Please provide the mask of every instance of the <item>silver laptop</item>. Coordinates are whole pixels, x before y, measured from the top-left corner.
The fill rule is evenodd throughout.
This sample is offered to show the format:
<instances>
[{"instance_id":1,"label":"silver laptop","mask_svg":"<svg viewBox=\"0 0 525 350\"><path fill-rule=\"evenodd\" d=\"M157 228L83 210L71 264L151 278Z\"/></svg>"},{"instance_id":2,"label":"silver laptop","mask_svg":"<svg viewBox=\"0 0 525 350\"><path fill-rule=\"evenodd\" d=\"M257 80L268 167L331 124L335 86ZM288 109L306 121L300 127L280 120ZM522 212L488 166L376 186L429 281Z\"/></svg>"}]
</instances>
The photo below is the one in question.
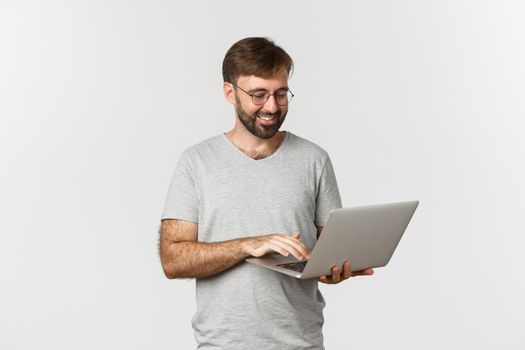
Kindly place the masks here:
<instances>
[{"instance_id":1,"label":"silver laptop","mask_svg":"<svg viewBox=\"0 0 525 350\"><path fill-rule=\"evenodd\" d=\"M344 260L349 260L352 270L356 271L385 266L391 258L420 201L408 201L393 203L336 209L332 210L325 226L314 248L310 254L310 259L299 261L292 256L287 257L277 254L268 255L258 258L250 258L246 261L301 279L315 278L324 275L331 275L331 267L335 265L342 271Z\"/></svg>"}]
</instances>

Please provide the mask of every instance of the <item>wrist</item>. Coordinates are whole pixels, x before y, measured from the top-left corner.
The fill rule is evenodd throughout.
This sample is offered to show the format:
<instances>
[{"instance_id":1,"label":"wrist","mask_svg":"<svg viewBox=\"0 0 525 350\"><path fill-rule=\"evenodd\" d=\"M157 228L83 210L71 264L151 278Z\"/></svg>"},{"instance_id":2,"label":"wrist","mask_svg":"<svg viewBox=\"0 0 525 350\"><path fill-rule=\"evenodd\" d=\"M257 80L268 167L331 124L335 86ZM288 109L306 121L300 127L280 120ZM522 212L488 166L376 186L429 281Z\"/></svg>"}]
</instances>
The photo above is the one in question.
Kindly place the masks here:
<instances>
[{"instance_id":1,"label":"wrist","mask_svg":"<svg viewBox=\"0 0 525 350\"><path fill-rule=\"evenodd\" d=\"M249 241L252 239L250 238L241 238L237 240L237 245L240 256L243 259L251 256Z\"/></svg>"}]
</instances>

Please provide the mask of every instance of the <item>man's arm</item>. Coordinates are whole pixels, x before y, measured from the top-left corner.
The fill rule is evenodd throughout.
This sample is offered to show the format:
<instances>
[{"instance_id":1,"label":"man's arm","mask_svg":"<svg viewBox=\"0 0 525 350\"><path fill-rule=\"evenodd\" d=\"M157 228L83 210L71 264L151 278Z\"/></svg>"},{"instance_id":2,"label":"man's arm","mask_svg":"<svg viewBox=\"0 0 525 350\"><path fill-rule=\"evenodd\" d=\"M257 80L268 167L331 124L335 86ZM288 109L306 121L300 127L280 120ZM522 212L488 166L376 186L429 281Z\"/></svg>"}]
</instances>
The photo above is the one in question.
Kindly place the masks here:
<instances>
[{"instance_id":1,"label":"man's arm","mask_svg":"<svg viewBox=\"0 0 525 350\"><path fill-rule=\"evenodd\" d=\"M226 270L239 263L249 256L259 257L272 252L276 252L286 256L291 254L300 260L309 256L309 252L299 239L299 233L295 233L291 236L286 234L273 234L212 243L197 242L198 224L182 220L166 219L161 223L159 248L162 266L165 274L168 278L201 278L210 276Z\"/></svg>"}]
</instances>

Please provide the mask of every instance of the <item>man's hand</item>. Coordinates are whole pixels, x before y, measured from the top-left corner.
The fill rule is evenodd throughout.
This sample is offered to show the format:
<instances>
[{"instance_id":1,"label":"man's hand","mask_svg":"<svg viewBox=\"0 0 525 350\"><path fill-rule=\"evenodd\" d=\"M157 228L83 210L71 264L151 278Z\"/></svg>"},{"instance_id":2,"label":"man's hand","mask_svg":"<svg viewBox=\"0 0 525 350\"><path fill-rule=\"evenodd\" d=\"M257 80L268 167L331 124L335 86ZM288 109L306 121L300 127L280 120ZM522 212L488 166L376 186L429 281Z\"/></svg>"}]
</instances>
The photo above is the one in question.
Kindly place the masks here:
<instances>
[{"instance_id":1,"label":"man's hand","mask_svg":"<svg viewBox=\"0 0 525 350\"><path fill-rule=\"evenodd\" d=\"M248 254L255 257L260 257L266 254L276 252L284 256L288 256L291 254L298 260L308 259L310 255L308 250L300 240L299 241L300 234L297 232L292 235L282 234L274 234L243 239L242 244L243 250Z\"/></svg>"},{"instance_id":2,"label":"man's hand","mask_svg":"<svg viewBox=\"0 0 525 350\"><path fill-rule=\"evenodd\" d=\"M374 271L372 268L369 268L364 270L352 272L351 267L349 261L345 261L343 265L343 271L341 274L338 267L334 265L332 268L332 276L323 276L319 277L318 281L328 284L336 284L341 282L351 277L358 276L364 276L373 275Z\"/></svg>"}]
</instances>

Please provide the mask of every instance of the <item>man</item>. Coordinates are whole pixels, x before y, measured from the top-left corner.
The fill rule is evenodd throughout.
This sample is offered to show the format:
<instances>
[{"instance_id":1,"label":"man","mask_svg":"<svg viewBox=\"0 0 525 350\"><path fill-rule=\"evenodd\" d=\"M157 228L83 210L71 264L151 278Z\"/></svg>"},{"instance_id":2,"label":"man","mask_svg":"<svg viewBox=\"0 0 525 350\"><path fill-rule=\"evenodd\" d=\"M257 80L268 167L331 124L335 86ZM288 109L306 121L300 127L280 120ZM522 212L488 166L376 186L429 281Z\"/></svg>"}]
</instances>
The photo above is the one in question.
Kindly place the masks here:
<instances>
[{"instance_id":1,"label":"man","mask_svg":"<svg viewBox=\"0 0 525 350\"><path fill-rule=\"evenodd\" d=\"M332 209L341 207L341 200L329 155L320 147L287 131L278 131L286 117L289 103L293 95L288 86L288 79L294 65L289 55L267 38L247 38L233 44L223 60L224 96L235 107L236 123L231 131L208 139L184 151L173 176L162 216L160 250L162 265L167 278L196 278L197 312L191 320L199 349L324 349L322 332L324 300L318 288L318 282L337 283L357 275L372 275L373 269L351 273L350 262L345 262L343 272L333 266L332 275L308 280L301 280L244 262L247 257L259 257L269 253L290 254L299 260L307 259Z\"/></svg>"}]
</instances>

